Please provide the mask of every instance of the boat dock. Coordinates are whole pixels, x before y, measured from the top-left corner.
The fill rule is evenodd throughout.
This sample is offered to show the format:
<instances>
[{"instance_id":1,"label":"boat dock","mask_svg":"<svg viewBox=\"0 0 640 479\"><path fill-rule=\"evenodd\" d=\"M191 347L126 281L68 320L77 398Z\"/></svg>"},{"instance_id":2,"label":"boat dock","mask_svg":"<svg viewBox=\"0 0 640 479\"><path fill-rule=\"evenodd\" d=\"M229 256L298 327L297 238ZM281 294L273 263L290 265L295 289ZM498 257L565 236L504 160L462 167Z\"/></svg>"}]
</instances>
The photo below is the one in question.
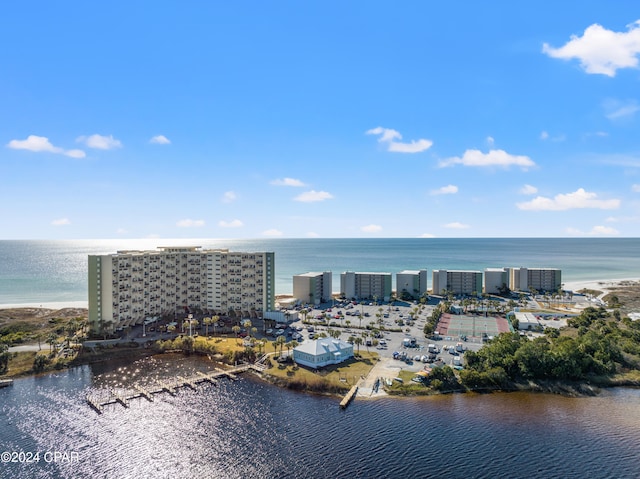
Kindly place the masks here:
<instances>
[{"instance_id":1,"label":"boat dock","mask_svg":"<svg viewBox=\"0 0 640 479\"><path fill-rule=\"evenodd\" d=\"M98 413L102 413L106 405L117 403L121 404L124 408L129 408L129 402L133 399L142 397L146 399L150 402L154 402L154 395L166 392L173 396L179 388L187 387L193 390L197 390L197 385L206 381L216 386L219 378L226 377L230 380L238 380L237 375L251 369L261 373L262 369L251 364L245 364L228 370L216 368L216 370L208 373L199 372L194 376L186 378L181 376L176 376L176 381L169 383L162 381L157 381L158 388L152 390L146 389L138 385L134 385L133 388L136 392L128 395L124 395L115 390L109 390L109 396L105 399L99 399L94 396L88 395L86 398L87 403Z\"/></svg>"},{"instance_id":2,"label":"boat dock","mask_svg":"<svg viewBox=\"0 0 640 479\"><path fill-rule=\"evenodd\" d=\"M4 379L0 380L0 388L3 387L9 386L13 384L13 380L11 379Z\"/></svg>"},{"instance_id":3,"label":"boat dock","mask_svg":"<svg viewBox=\"0 0 640 479\"><path fill-rule=\"evenodd\" d=\"M358 386L354 385L348 392L340 403L340 408L345 409L354 398L358 390Z\"/></svg>"}]
</instances>

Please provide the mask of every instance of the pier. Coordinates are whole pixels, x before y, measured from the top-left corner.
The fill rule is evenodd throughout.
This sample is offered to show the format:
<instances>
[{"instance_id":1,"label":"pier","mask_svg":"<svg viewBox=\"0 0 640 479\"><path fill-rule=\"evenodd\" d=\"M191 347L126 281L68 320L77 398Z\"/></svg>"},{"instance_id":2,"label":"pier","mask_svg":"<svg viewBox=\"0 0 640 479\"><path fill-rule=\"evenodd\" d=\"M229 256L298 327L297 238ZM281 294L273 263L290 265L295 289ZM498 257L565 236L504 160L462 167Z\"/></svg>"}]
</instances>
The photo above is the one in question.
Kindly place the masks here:
<instances>
[{"instance_id":1,"label":"pier","mask_svg":"<svg viewBox=\"0 0 640 479\"><path fill-rule=\"evenodd\" d=\"M354 398L358 390L358 386L354 385L348 392L340 403L340 408L345 409Z\"/></svg>"},{"instance_id":2,"label":"pier","mask_svg":"<svg viewBox=\"0 0 640 479\"><path fill-rule=\"evenodd\" d=\"M124 395L114 390L109 390L109 396L105 399L99 399L93 396L88 395L86 398L87 404L100 414L104 411L104 406L117 403L126 408L130 406L129 401L138 398L145 398L150 402L154 402L154 395L160 394L165 392L173 396L177 394L177 389L187 387L193 390L197 390L197 385L206 382L217 385L219 378L226 377L230 380L238 380L237 374L252 370L262 373L262 368L249 364L246 364L227 370L216 368L213 372L205 373L198 371L195 376L186 378L181 376L176 375L176 380L169 383L162 381L157 381L158 388L153 390L149 390L135 384L132 388L137 392L129 395Z\"/></svg>"}]
</instances>

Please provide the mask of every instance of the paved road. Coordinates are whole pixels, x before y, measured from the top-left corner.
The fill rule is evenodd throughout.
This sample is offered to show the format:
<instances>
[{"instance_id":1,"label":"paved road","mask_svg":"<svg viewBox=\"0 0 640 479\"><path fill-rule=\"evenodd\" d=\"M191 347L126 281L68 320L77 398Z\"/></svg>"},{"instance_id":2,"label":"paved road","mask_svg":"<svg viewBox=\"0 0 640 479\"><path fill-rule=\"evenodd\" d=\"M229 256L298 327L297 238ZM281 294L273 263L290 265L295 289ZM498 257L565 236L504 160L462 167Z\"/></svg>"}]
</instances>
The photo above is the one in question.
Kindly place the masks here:
<instances>
[{"instance_id":1,"label":"paved road","mask_svg":"<svg viewBox=\"0 0 640 479\"><path fill-rule=\"evenodd\" d=\"M9 347L9 352L25 352L40 351L49 352L49 345L44 345L38 346L38 344L24 344L22 345Z\"/></svg>"}]
</instances>

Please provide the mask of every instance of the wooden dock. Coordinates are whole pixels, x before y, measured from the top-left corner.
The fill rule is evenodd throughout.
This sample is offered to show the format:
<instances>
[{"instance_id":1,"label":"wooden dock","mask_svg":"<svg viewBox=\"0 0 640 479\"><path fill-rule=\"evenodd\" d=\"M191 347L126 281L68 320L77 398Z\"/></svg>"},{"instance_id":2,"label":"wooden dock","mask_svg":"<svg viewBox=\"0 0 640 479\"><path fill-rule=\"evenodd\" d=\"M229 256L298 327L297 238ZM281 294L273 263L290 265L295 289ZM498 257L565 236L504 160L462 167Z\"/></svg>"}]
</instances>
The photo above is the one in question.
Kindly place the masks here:
<instances>
[{"instance_id":1,"label":"wooden dock","mask_svg":"<svg viewBox=\"0 0 640 479\"><path fill-rule=\"evenodd\" d=\"M345 409L354 398L358 390L358 386L354 385L348 392L340 403L340 408Z\"/></svg>"},{"instance_id":2,"label":"wooden dock","mask_svg":"<svg viewBox=\"0 0 640 479\"><path fill-rule=\"evenodd\" d=\"M129 395L124 395L114 390L109 390L109 395L107 399L99 399L93 396L88 395L85 400L96 412L101 413L104 411L104 406L117 403L126 408L130 406L129 401L133 399L142 397L146 399L150 402L154 402L154 395L165 393L175 396L178 389L187 387L193 390L197 390L197 385L206 382L217 385L219 378L226 377L230 380L238 380L237 374L250 370L255 370L261 373L261 369L250 364L246 364L227 370L216 368L213 372L205 373L198 371L195 376L186 378L181 376L176 375L176 380L172 382L157 381L158 388L153 390L149 390L135 384L133 388L136 392Z\"/></svg>"}]
</instances>

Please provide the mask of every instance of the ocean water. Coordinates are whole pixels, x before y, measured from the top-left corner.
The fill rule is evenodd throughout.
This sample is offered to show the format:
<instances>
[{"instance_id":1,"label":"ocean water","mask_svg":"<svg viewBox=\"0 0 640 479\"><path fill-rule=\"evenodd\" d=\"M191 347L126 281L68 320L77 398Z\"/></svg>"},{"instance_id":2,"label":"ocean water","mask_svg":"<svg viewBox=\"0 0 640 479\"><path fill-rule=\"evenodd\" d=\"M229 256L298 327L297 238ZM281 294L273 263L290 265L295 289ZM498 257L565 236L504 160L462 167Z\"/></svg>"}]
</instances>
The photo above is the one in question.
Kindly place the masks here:
<instances>
[{"instance_id":1,"label":"ocean water","mask_svg":"<svg viewBox=\"0 0 640 479\"><path fill-rule=\"evenodd\" d=\"M173 396L166 393L156 395L153 403L141 398L130 400L128 410L118 404L108 405L100 416L85 403L86 394L96 395L116 390L125 396L137 383L149 388L155 381L213 368L199 358L161 356L127 364L114 363L80 367L52 375L17 380L12 387L0 389L0 452L41 452L40 463L0 462L0 477L16 479L53 478L134 478L138 479L261 478L548 478L637 478L640 474L640 391L625 389L606 391L598 397L576 398L526 393L453 395L424 398L356 399L345 411L338 408L339 399L292 392L266 384L245 374L237 381L220 380L218 385L202 384L195 391L183 387ZM45 453L66 453L69 460L45 461Z\"/></svg>"},{"instance_id":2,"label":"ocean water","mask_svg":"<svg viewBox=\"0 0 640 479\"><path fill-rule=\"evenodd\" d=\"M209 248L226 248L232 251L274 251L276 260L276 294L291 294L293 275L311 271L333 271L334 290L339 290L339 274L347 270L355 271L390 272L395 283L395 273L407 269L428 269L430 283L432 269L462 269L483 270L489 267L519 266L561 268L564 282L590 280L632 278L640 277L640 240L632 238L583 238L569 239L535 238L457 239L435 238L399 238L395 239L266 239L244 240L177 239L170 240L146 239L132 240L0 241L0 304L87 301L87 255L92 254L107 254L126 249L154 249L160 246L179 245Z\"/></svg>"}]
</instances>

